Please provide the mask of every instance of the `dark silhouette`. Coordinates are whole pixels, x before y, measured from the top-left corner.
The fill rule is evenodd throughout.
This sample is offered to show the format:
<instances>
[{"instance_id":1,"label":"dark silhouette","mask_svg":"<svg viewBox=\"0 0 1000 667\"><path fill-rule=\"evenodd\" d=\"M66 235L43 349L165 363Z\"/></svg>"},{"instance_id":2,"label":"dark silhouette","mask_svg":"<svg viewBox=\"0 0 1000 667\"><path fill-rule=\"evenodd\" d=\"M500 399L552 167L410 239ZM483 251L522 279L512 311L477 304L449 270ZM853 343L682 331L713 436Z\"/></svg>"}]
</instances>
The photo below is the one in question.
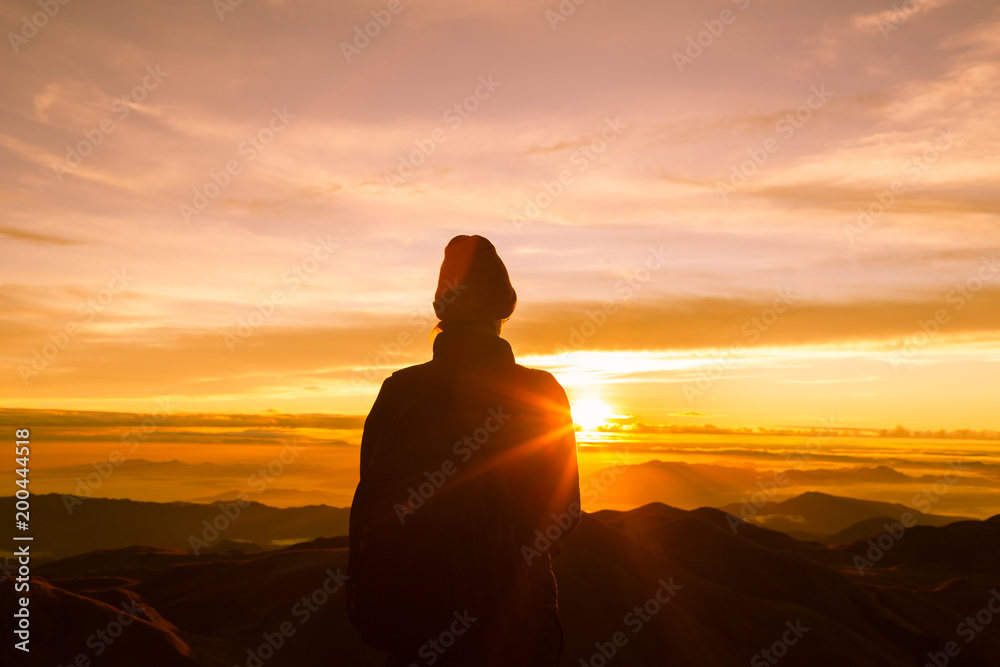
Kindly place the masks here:
<instances>
[{"instance_id":1,"label":"dark silhouette","mask_svg":"<svg viewBox=\"0 0 1000 667\"><path fill-rule=\"evenodd\" d=\"M456 236L447 246L433 305L439 321L431 361L399 370L385 380L365 424L361 452L361 477L351 509L348 614L365 644L390 653L387 665L558 665L564 640L557 613L557 588L549 557L558 553L558 544L580 521L580 494L574 431L566 393L551 373L516 364L510 345L499 336L517 301L505 267L492 244L481 236Z\"/></svg>"}]
</instances>

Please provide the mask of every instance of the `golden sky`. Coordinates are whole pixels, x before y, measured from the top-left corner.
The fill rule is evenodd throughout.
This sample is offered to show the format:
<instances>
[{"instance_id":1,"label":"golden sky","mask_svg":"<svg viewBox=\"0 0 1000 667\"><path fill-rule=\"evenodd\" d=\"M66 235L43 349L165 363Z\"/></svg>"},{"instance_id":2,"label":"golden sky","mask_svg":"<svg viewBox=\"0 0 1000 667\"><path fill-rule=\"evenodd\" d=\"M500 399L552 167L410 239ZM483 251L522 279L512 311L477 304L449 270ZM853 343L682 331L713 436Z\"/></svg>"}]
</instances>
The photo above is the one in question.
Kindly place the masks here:
<instances>
[{"instance_id":1,"label":"golden sky","mask_svg":"<svg viewBox=\"0 0 1000 667\"><path fill-rule=\"evenodd\" d=\"M574 401L597 397L634 422L664 424L844 426L1000 429L1000 240L997 187L1000 177L1000 7L990 0L927 1L903 15L888 2L563 2L480 2L206 2L69 3L32 31L35 2L0 3L8 43L0 76L0 363L0 407L153 412L163 396L180 412L367 414L381 379L394 369L429 359L433 293L444 246L454 234L481 233L496 245L520 298L505 334L522 363L555 371Z\"/></svg>"}]
</instances>

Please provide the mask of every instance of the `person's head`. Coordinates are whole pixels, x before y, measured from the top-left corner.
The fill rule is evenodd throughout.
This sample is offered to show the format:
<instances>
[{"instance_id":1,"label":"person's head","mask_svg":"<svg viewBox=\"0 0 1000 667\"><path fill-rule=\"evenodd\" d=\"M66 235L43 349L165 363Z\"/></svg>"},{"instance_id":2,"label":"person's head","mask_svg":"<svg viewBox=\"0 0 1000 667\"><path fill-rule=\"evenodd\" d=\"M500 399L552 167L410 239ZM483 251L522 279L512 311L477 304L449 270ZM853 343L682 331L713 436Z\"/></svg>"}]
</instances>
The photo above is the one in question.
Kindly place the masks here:
<instances>
[{"instance_id":1,"label":"person's head","mask_svg":"<svg viewBox=\"0 0 1000 667\"><path fill-rule=\"evenodd\" d=\"M494 329L499 335L503 324L511 315L517 303L516 293L512 286L505 266L492 243L482 236L459 235L451 239L445 249L433 306L439 321L437 329L442 330L454 324L461 323L485 326Z\"/></svg>"}]
</instances>

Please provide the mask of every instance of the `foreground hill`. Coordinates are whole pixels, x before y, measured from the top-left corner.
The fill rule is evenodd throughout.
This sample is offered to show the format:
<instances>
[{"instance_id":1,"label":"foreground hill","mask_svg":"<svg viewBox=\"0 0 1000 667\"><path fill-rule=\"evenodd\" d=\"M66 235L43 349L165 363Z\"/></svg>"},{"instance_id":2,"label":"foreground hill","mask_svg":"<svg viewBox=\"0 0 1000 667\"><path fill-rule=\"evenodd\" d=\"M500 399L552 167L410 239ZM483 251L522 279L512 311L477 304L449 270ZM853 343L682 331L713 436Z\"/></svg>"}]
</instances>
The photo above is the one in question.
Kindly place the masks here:
<instances>
[{"instance_id":1,"label":"foreground hill","mask_svg":"<svg viewBox=\"0 0 1000 667\"><path fill-rule=\"evenodd\" d=\"M872 548L867 541L831 548L748 524L732 530L729 514L709 508L688 512L655 503L629 512L587 513L554 562L560 585L561 614L566 631L565 665L601 664L599 650L619 631L628 639L607 665L737 666L769 664L763 651L781 652L781 665L901 667L922 666L952 642L959 652L948 665L1000 666L1000 621L985 625L967 642L965 619L986 613L1000 583L1000 519L915 529L899 537L877 561L859 571L855 562ZM322 540L270 553L208 553L198 556L171 549L135 547L87 553L37 568L46 601L35 615L38 664L68 664L81 652L95 658L83 639L129 599L142 607L140 630L120 645L114 664L290 665L381 665L382 657L359 644L345 616L342 580L348 554L339 540ZM637 629L633 610L652 599L663 580L677 586L677 595ZM265 643L284 622L295 631L274 650ZM312 610L302 605L304 595L317 600ZM780 646L783 636L797 639L794 644Z\"/></svg>"},{"instance_id":2,"label":"foreground hill","mask_svg":"<svg viewBox=\"0 0 1000 667\"><path fill-rule=\"evenodd\" d=\"M235 543L246 542L272 549L296 542L303 542L326 535L340 535L348 532L350 510L320 505L290 508L276 508L250 501L243 502L227 501L203 504L183 502L166 503L144 502L124 499L84 498L54 494L32 496L32 513L37 519L31 524L35 542L43 557L50 560L101 549L123 547L136 544L150 544L173 549L202 552L231 548ZM9 509L8 515L13 516L13 497L5 497L2 504Z\"/></svg>"}]
</instances>

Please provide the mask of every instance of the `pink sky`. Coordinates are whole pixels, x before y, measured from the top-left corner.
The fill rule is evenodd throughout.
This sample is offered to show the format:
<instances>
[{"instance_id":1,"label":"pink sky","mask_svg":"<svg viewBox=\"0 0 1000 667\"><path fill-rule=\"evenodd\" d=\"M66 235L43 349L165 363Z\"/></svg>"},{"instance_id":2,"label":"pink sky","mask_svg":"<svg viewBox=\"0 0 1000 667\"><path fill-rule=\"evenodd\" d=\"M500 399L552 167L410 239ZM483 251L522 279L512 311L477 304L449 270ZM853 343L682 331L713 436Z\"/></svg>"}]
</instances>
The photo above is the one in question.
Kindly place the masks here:
<instances>
[{"instance_id":1,"label":"pink sky","mask_svg":"<svg viewBox=\"0 0 1000 667\"><path fill-rule=\"evenodd\" d=\"M151 411L157 397L170 396L179 410L367 413L382 376L429 357L430 304L444 245L456 233L478 233L491 238L507 264L521 301L505 333L524 362L554 370L573 398L600 396L620 413L649 423L818 424L827 417L849 426L999 429L1000 293L998 202L1000 7L989 1L926 2L905 18L887 2L586 2L556 23L554 2L406 2L342 3L247 1L220 15L212 4L69 2L34 35L22 20L41 10L34 2L0 3L0 22L9 36L0 77L0 266L3 270L0 407ZM375 18L389 22L347 61L342 46ZM280 299L238 344L238 324L279 294ZM61 339L66 347L31 370L32 356ZM599 310L608 317L590 336L573 335ZM858 228L858 208L888 209ZM921 328L943 312L935 334L921 339ZM67 165L67 146L90 154ZM378 353L408 340L374 369Z\"/></svg>"}]
</instances>

